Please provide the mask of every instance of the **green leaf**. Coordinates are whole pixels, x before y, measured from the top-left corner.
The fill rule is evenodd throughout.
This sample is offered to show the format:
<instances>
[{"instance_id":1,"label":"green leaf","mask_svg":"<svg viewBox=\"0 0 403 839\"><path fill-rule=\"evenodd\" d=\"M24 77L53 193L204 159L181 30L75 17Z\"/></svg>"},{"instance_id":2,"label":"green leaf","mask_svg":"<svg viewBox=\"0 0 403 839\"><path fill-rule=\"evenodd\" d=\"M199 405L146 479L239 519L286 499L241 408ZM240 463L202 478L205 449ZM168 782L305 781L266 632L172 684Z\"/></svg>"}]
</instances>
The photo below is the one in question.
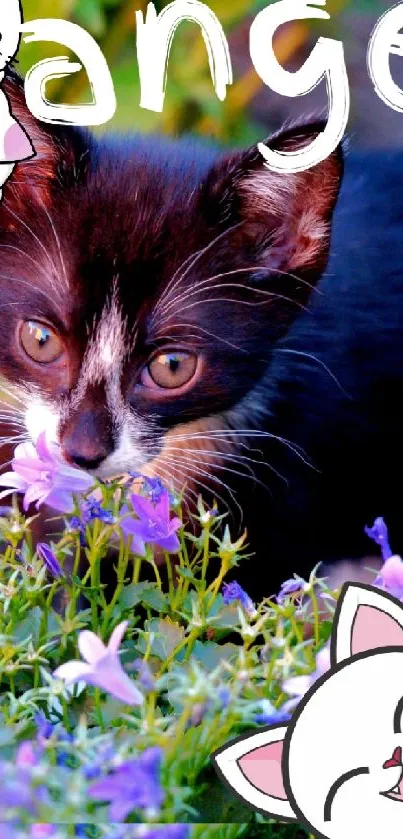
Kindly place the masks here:
<instances>
[{"instance_id":1,"label":"green leaf","mask_svg":"<svg viewBox=\"0 0 403 839\"><path fill-rule=\"evenodd\" d=\"M27 617L21 622L16 625L13 635L16 642L20 643L31 636L34 646L38 644L40 627L42 616L42 611L40 607L36 606L30 610Z\"/></svg>"},{"instance_id":2,"label":"green leaf","mask_svg":"<svg viewBox=\"0 0 403 839\"><path fill-rule=\"evenodd\" d=\"M196 659L199 663L203 665L205 669L209 671L213 670L223 661L229 661L235 658L239 655L239 648L237 645L230 643L221 645L214 642L206 642L196 641L192 654L192 659Z\"/></svg>"},{"instance_id":3,"label":"green leaf","mask_svg":"<svg viewBox=\"0 0 403 839\"><path fill-rule=\"evenodd\" d=\"M162 660L166 659L181 643L185 636L185 631L183 627L168 618L162 620L154 619L145 622L145 629L147 634L153 633L155 636L152 642L151 650L151 654ZM140 636L137 646L141 653L145 653L147 646L147 641L144 636Z\"/></svg>"},{"instance_id":4,"label":"green leaf","mask_svg":"<svg viewBox=\"0 0 403 839\"><path fill-rule=\"evenodd\" d=\"M155 610L155 611L164 613L168 611L169 605L169 600L168 596L159 590L155 583L143 582L136 585L131 585L124 588L119 600L121 608L130 609L141 603Z\"/></svg>"}]
</instances>

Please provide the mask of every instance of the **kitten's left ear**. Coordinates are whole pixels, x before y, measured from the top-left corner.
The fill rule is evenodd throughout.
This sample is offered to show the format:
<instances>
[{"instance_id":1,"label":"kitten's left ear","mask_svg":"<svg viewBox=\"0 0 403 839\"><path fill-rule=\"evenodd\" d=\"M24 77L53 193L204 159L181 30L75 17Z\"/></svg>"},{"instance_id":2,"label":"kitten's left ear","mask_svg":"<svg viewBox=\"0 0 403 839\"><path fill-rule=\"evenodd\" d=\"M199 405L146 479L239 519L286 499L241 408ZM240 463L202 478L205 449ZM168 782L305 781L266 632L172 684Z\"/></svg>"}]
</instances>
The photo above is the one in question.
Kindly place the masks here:
<instances>
[{"instance_id":1,"label":"kitten's left ear","mask_svg":"<svg viewBox=\"0 0 403 839\"><path fill-rule=\"evenodd\" d=\"M325 160L314 167L298 173L277 173L268 169L258 147L242 152L235 152L220 160L210 172L201 193L202 210L213 226L230 227L239 223L236 246L246 250L254 264L269 269L272 279L276 271L296 275L306 282L277 282L279 294L287 294L303 305L309 294L309 285L317 281L327 262L330 242L331 221L343 174L343 156L341 145ZM324 130L325 124L319 121L282 131L267 141L271 149L282 151L294 151L311 144L315 137Z\"/></svg>"},{"instance_id":2,"label":"kitten's left ear","mask_svg":"<svg viewBox=\"0 0 403 839\"><path fill-rule=\"evenodd\" d=\"M351 584L346 584L341 591L333 624L331 644L331 662L333 666L357 654L382 648L395 647L403 647L403 606L398 600L388 594L370 586Z\"/></svg>"}]
</instances>

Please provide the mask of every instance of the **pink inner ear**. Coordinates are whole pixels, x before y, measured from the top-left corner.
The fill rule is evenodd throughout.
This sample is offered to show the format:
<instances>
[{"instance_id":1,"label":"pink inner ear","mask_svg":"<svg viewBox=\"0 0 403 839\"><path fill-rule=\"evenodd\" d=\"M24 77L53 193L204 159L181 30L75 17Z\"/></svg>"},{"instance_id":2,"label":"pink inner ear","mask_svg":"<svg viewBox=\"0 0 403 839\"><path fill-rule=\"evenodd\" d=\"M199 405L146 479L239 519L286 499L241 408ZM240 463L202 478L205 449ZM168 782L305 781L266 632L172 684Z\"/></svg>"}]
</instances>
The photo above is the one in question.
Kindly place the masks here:
<instances>
[{"instance_id":1,"label":"pink inner ear","mask_svg":"<svg viewBox=\"0 0 403 839\"><path fill-rule=\"evenodd\" d=\"M382 647L399 646L403 646L403 627L392 617L378 608L366 605L362 605L358 607L353 623L351 639L351 654L354 655L369 650L376 649Z\"/></svg>"},{"instance_id":2,"label":"pink inner ear","mask_svg":"<svg viewBox=\"0 0 403 839\"><path fill-rule=\"evenodd\" d=\"M4 138L4 153L7 161L21 161L32 156L33 152L33 148L31 143L27 136L18 123L15 122L7 131Z\"/></svg>"},{"instance_id":3,"label":"pink inner ear","mask_svg":"<svg viewBox=\"0 0 403 839\"><path fill-rule=\"evenodd\" d=\"M281 763L283 751L283 741L281 740L253 750L242 757L238 760L238 764L242 772L248 781L260 791L275 798L283 800L287 800L287 795L284 788Z\"/></svg>"}]
</instances>

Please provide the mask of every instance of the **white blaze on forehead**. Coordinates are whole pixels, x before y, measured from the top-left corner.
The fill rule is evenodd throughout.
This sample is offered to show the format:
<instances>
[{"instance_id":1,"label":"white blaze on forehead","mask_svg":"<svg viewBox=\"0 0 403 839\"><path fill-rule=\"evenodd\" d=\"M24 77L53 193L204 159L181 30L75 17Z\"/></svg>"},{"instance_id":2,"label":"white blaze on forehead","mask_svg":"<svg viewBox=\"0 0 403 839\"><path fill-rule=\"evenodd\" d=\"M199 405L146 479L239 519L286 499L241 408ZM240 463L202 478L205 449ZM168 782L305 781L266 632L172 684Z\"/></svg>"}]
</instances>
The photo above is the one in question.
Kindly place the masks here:
<instances>
[{"instance_id":1,"label":"white blaze on forehead","mask_svg":"<svg viewBox=\"0 0 403 839\"><path fill-rule=\"evenodd\" d=\"M122 363L127 350L126 329L126 323L122 315L121 309L114 294L111 301L107 303L98 322L95 327L84 358L77 388L77 392L81 399L87 386L104 383L111 385L111 377L115 387L120 378Z\"/></svg>"}]
</instances>

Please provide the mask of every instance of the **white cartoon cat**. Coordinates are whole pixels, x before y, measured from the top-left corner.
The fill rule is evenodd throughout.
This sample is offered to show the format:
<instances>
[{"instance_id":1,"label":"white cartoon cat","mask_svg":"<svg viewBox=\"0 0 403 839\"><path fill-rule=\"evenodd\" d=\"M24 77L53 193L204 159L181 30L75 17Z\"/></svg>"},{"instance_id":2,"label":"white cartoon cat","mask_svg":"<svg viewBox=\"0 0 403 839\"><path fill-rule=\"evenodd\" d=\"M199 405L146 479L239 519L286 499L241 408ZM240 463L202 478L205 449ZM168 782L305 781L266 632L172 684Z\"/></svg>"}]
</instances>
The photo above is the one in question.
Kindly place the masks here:
<instances>
[{"instance_id":1,"label":"white cartoon cat","mask_svg":"<svg viewBox=\"0 0 403 839\"><path fill-rule=\"evenodd\" d=\"M398 600L370 586L347 584L342 589L335 616L331 646L331 669L313 685L295 711L288 725L271 726L252 735L241 737L216 752L213 761L220 776L238 796L255 809L280 820L301 822L317 837L324 839L378 839L383 836L393 839L403 834L403 606Z\"/></svg>"},{"instance_id":2,"label":"white cartoon cat","mask_svg":"<svg viewBox=\"0 0 403 839\"><path fill-rule=\"evenodd\" d=\"M12 173L17 162L31 158L35 153L31 142L25 131L11 114L9 103L4 92L0 86L0 200L2 196L2 188ZM1 0L0 5L0 85L3 81L6 67L11 61L18 50L20 35L20 27L22 20L22 14L19 0Z\"/></svg>"}]
</instances>

